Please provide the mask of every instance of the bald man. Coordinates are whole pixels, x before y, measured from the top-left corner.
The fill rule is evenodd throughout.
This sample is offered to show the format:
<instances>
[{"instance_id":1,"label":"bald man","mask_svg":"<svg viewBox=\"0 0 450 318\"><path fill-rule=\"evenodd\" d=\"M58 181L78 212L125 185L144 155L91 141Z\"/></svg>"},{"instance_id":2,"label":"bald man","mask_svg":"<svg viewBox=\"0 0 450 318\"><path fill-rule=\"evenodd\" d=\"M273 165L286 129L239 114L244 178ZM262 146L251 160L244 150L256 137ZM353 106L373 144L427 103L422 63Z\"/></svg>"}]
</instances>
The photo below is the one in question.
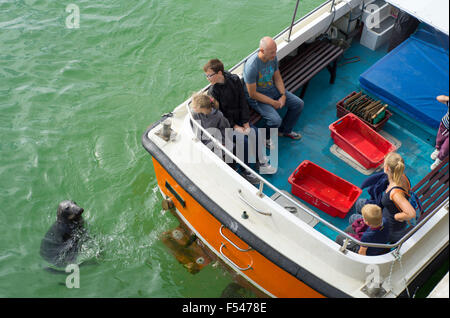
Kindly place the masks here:
<instances>
[{"instance_id":1,"label":"bald man","mask_svg":"<svg viewBox=\"0 0 450 318\"><path fill-rule=\"evenodd\" d=\"M252 56L246 61L243 74L245 85L245 90L249 106L259 113L266 121L266 128L278 128L278 136L288 137L294 139L300 139L302 134L292 131L303 109L304 103L300 98L286 90L278 67L277 52L277 46L275 42L272 38L266 36L261 39L258 53ZM270 129L266 129L266 145L269 149L273 147L270 138ZM287 111L283 118L279 115L279 111L286 106Z\"/></svg>"}]
</instances>

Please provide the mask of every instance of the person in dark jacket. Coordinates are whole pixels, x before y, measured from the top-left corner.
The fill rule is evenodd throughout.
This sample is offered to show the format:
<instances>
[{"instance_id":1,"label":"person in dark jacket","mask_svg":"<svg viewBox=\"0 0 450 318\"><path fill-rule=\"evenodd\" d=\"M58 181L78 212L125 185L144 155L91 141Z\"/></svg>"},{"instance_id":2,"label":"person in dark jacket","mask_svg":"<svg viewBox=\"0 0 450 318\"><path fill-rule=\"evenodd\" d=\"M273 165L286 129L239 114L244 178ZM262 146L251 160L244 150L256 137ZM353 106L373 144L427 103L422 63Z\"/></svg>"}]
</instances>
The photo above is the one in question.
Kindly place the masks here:
<instances>
[{"instance_id":1,"label":"person in dark jacket","mask_svg":"<svg viewBox=\"0 0 450 318\"><path fill-rule=\"evenodd\" d=\"M244 132L250 129L249 118L250 120L250 110L246 100L240 78L236 75L224 70L224 65L219 59L212 59L206 63L203 69L205 73L206 78L210 81L211 85L208 91L208 94L214 97L219 103L220 109L229 122L231 127L237 131Z\"/></svg>"},{"instance_id":2,"label":"person in dark jacket","mask_svg":"<svg viewBox=\"0 0 450 318\"><path fill-rule=\"evenodd\" d=\"M256 168L261 173L268 174L272 174L276 173L277 169L269 164L269 161L263 152L263 147L258 147L258 132L257 128L249 123L250 117L250 111L240 78L236 75L224 70L224 64L218 59L211 59L204 65L203 69L206 77L211 84L208 94L216 99L219 103L219 108L230 124L233 129L233 140L237 146L240 144L237 140L242 140L244 157L244 163L256 162ZM250 160L250 150L254 150L253 156L256 157L254 161Z\"/></svg>"}]
</instances>

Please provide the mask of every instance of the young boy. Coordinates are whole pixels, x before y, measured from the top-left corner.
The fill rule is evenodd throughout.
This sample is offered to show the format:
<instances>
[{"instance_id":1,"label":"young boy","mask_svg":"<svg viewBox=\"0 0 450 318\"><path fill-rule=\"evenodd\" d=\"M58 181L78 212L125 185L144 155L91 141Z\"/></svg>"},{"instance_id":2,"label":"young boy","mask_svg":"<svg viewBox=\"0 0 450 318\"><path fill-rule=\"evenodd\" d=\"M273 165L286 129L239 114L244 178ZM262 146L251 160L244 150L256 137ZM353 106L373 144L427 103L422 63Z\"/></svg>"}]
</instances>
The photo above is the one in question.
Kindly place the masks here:
<instances>
[{"instance_id":1,"label":"young boy","mask_svg":"<svg viewBox=\"0 0 450 318\"><path fill-rule=\"evenodd\" d=\"M362 209L362 213L364 220L368 227L364 232L361 238L360 242L373 243L379 243L384 244L388 243L389 231L388 227L385 226L386 222L382 215L382 210L379 206L372 204L366 204ZM380 255L389 252L389 249L373 247L368 247L360 246L358 253L364 255Z\"/></svg>"},{"instance_id":2,"label":"young boy","mask_svg":"<svg viewBox=\"0 0 450 318\"><path fill-rule=\"evenodd\" d=\"M388 243L389 231L385 220L382 215L382 209L378 206L374 204L365 204L361 210L363 222L367 225L359 240L366 243L377 243L384 244ZM347 247L348 250L364 255L372 256L375 255L380 255L389 252L389 249L373 247L365 247L357 244L352 241L350 241ZM360 234L355 232L354 228L351 224L345 231L355 238L355 234ZM345 239L343 235L338 235L336 242L342 245ZM354 222L360 223L358 219Z\"/></svg>"}]
</instances>

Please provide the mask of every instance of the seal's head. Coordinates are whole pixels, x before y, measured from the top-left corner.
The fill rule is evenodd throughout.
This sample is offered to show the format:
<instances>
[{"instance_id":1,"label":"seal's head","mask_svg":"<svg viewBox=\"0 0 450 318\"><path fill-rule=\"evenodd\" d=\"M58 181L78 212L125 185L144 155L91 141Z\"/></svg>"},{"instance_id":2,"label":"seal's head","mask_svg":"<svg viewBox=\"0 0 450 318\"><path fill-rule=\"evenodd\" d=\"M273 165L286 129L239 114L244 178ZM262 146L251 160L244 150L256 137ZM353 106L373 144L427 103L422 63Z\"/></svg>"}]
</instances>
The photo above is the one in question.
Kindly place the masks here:
<instances>
[{"instance_id":1,"label":"seal's head","mask_svg":"<svg viewBox=\"0 0 450 318\"><path fill-rule=\"evenodd\" d=\"M65 200L60 203L57 210L57 220L61 222L68 223L76 223L82 221L81 217L83 212L84 212L84 209L80 207L73 201L69 200Z\"/></svg>"}]
</instances>

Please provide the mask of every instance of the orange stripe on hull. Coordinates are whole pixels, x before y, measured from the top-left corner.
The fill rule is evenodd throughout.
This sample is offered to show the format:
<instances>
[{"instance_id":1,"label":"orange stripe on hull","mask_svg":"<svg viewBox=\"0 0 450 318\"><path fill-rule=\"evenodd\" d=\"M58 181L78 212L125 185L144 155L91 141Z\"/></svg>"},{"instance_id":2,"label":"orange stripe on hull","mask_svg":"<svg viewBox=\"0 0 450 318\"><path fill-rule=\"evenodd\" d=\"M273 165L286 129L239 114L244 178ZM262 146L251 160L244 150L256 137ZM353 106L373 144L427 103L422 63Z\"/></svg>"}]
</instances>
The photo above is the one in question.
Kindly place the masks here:
<instances>
[{"instance_id":1,"label":"orange stripe on hull","mask_svg":"<svg viewBox=\"0 0 450 318\"><path fill-rule=\"evenodd\" d=\"M241 272L271 294L277 297L315 298L324 296L279 267L255 250L245 251L240 251L227 241L220 233L221 223L205 209L177 183L163 167L152 156L156 176L160 189L173 201L177 209L198 233L214 248L214 252L219 255L222 245L222 253L232 262L237 266L244 269L251 266L251 268ZM238 247L244 250L250 247L227 228L223 228L222 233ZM173 192L169 191L166 186L167 181L173 189L181 198L176 198ZM183 200L185 204L181 204L179 199Z\"/></svg>"}]
</instances>

